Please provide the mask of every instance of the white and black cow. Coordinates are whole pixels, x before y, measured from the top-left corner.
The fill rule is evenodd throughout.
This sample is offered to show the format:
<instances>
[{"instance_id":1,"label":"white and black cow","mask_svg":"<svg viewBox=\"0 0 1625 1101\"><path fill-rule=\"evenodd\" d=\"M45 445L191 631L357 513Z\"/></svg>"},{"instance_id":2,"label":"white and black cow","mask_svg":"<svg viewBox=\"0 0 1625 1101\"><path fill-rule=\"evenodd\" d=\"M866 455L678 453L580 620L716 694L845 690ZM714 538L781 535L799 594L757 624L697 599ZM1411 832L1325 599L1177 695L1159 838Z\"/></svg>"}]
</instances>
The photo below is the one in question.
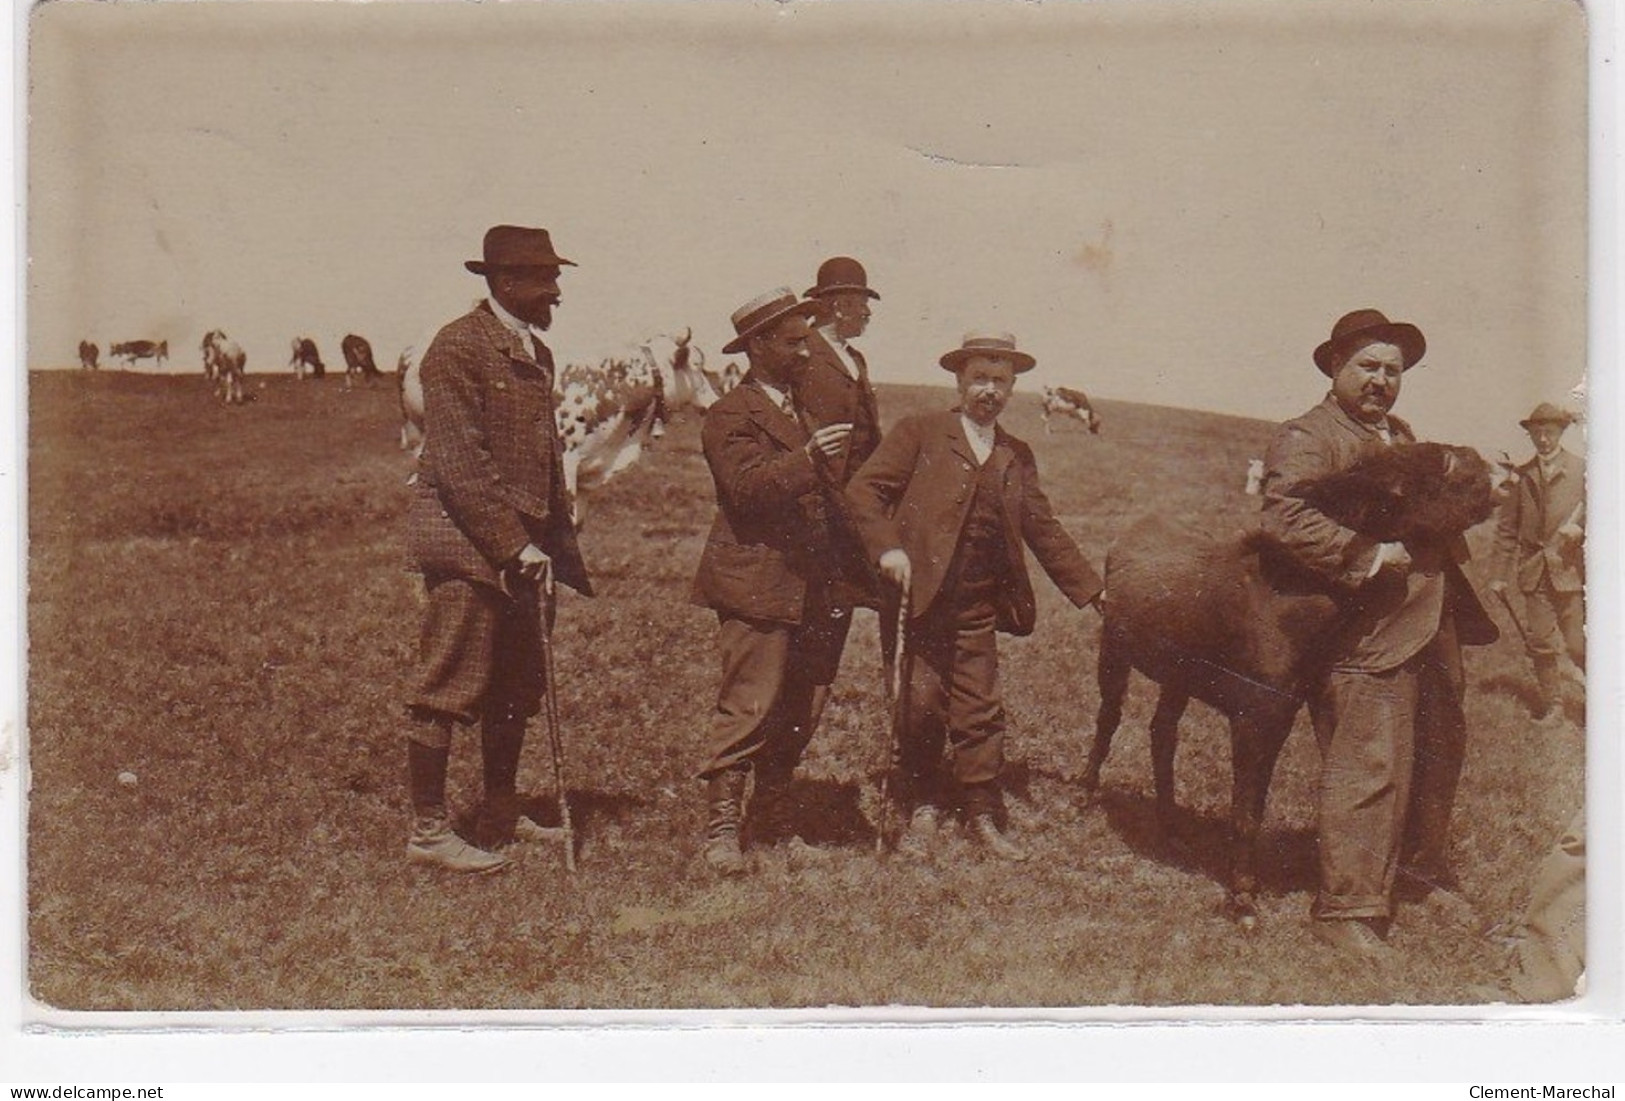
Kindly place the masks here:
<instances>
[{"instance_id":1,"label":"white and black cow","mask_svg":"<svg viewBox=\"0 0 1625 1101\"><path fill-rule=\"evenodd\" d=\"M137 361L147 358L153 359L156 366L161 367L168 357L167 340L156 342L148 340L138 340L111 344L109 351L110 357L125 358L128 367L133 367Z\"/></svg>"},{"instance_id":2,"label":"white and black cow","mask_svg":"<svg viewBox=\"0 0 1625 1101\"><path fill-rule=\"evenodd\" d=\"M307 337L300 336L292 339L289 366L293 368L298 379L303 380L308 376L319 380L324 378L326 369L314 341Z\"/></svg>"},{"instance_id":3,"label":"white and black cow","mask_svg":"<svg viewBox=\"0 0 1625 1101\"><path fill-rule=\"evenodd\" d=\"M206 375L217 382L219 396L225 404L243 404L246 400L243 387L246 360L246 356L241 346L217 328L206 334L202 342L202 348Z\"/></svg>"},{"instance_id":4,"label":"white and black cow","mask_svg":"<svg viewBox=\"0 0 1625 1101\"><path fill-rule=\"evenodd\" d=\"M661 426L675 411L691 406L703 411L718 399L704 371L704 353L692 344L690 330L675 336L662 334L631 345L620 352L584 362L566 364L558 370L555 382L556 420L564 451L564 478L578 528L585 518L580 495L636 464L649 439L659 437ZM417 345L404 350L398 363L403 421L400 438L402 450L421 451L424 439L423 395Z\"/></svg>"},{"instance_id":5,"label":"white and black cow","mask_svg":"<svg viewBox=\"0 0 1625 1101\"><path fill-rule=\"evenodd\" d=\"M1051 433L1051 416L1073 417L1083 423L1091 434L1099 434L1101 422L1086 394L1076 389L1046 385L1043 389L1042 412L1045 434Z\"/></svg>"}]
</instances>

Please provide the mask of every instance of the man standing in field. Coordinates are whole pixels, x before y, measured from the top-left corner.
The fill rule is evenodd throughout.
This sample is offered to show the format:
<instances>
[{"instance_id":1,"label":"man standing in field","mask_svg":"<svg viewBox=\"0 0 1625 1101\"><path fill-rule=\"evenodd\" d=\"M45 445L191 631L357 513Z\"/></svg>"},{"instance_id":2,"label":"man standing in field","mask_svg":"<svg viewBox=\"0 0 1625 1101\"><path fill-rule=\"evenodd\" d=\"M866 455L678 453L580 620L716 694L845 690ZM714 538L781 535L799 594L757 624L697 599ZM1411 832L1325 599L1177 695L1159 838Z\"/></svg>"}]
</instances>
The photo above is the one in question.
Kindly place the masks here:
<instances>
[{"instance_id":1,"label":"man standing in field","mask_svg":"<svg viewBox=\"0 0 1625 1101\"><path fill-rule=\"evenodd\" d=\"M1503 600L1511 578L1523 594L1526 619L1526 649L1534 667L1539 695L1535 716L1542 719L1553 713L1560 695L1558 664L1562 647L1580 670L1585 666L1584 594L1585 460L1561 447L1561 437L1574 418L1550 403L1541 403L1520 425L1528 432L1537 454L1515 471L1516 477L1499 513L1496 536L1497 579L1490 586Z\"/></svg>"},{"instance_id":2,"label":"man standing in field","mask_svg":"<svg viewBox=\"0 0 1625 1101\"><path fill-rule=\"evenodd\" d=\"M866 548L884 578L908 596L910 613L904 645L906 718L898 744L899 802L912 811L901 849L911 855L928 856L948 792L940 776L945 740L952 750L952 772L962 813L976 838L994 855L1013 862L1027 859L1027 852L1006 835L1001 783L1005 718L999 689L996 630L1024 637L1034 630L1037 608L1021 544L1026 544L1055 583L1077 607L1098 606L1102 581L1057 519L1040 487L1032 450L997 424L1013 390L1015 376L1036 365L1009 334L970 334L939 363L956 376L960 401L951 411L903 418L849 484L848 499Z\"/></svg>"},{"instance_id":3,"label":"man standing in field","mask_svg":"<svg viewBox=\"0 0 1625 1101\"><path fill-rule=\"evenodd\" d=\"M1426 343L1420 329L1367 308L1342 316L1312 358L1332 387L1320 404L1280 428L1266 455L1261 526L1303 567L1322 578L1352 603L1351 629L1335 641L1332 670L1309 703L1322 756L1319 802L1320 889L1313 907L1312 931L1319 940L1342 952L1368 957L1384 956L1400 862L1423 886L1452 887L1447 830L1466 740L1460 645L1492 642L1497 634L1458 564L1467 556L1463 540L1446 550L1374 542L1316 510L1298 495L1304 485L1348 467L1372 450L1415 439L1407 423L1391 415L1405 372L1424 357Z\"/></svg>"},{"instance_id":4,"label":"man standing in field","mask_svg":"<svg viewBox=\"0 0 1625 1101\"><path fill-rule=\"evenodd\" d=\"M701 442L716 488L718 510L695 579L693 600L717 611L722 678L700 775L706 786L708 821L702 857L717 874L736 875L746 872L740 834L745 785L754 770L756 800L769 804L765 819L781 816L794 770L815 729L819 692L834 680L851 610L831 603L830 500L820 465L835 461L849 444L854 425L843 421L809 430L793 397L796 381L807 367L808 317L816 307L784 287L752 300L731 315L737 337L722 349L726 355L744 351L750 366L744 380L707 411Z\"/></svg>"},{"instance_id":5,"label":"man standing in field","mask_svg":"<svg viewBox=\"0 0 1625 1101\"><path fill-rule=\"evenodd\" d=\"M490 297L440 330L421 360L426 436L408 528L408 556L425 581L427 597L416 689L409 702L408 771L414 824L407 848L409 861L459 872L492 872L507 866L508 858L491 850L518 840L539 840L539 826L520 816L516 782L526 719L539 711L543 683L540 614L552 619L554 578L589 596L591 589L577 545L562 477L562 449L554 418L552 355L541 339L561 298L557 278L568 261L557 254L545 229L497 225L485 234L482 259L464 265L486 279ZM445 792L449 752L455 728L479 723L485 796L475 836L483 848L464 842L449 827Z\"/></svg>"}]
</instances>

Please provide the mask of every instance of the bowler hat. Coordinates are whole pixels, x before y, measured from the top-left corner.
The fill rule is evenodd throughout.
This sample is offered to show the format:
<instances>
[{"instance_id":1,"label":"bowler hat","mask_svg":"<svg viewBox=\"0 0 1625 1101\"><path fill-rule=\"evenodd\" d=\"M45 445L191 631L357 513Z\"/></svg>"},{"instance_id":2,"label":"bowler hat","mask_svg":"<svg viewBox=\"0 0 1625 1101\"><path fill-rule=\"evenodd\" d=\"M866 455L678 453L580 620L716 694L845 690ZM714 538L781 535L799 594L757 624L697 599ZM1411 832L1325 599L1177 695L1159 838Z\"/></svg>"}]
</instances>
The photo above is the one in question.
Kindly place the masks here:
<instances>
[{"instance_id":1,"label":"bowler hat","mask_svg":"<svg viewBox=\"0 0 1625 1101\"><path fill-rule=\"evenodd\" d=\"M560 266L576 266L574 262L557 255L547 229L499 225L489 229L483 238L483 259L465 261L465 267L472 273L484 275L493 271Z\"/></svg>"},{"instance_id":2,"label":"bowler hat","mask_svg":"<svg viewBox=\"0 0 1625 1101\"><path fill-rule=\"evenodd\" d=\"M938 362L946 370L957 372L963 360L976 356L1008 360L1012 363L1015 373L1023 373L1037 364L1033 356L1017 350L1015 337L1009 333L989 332L971 332L964 336L961 347L944 354Z\"/></svg>"},{"instance_id":3,"label":"bowler hat","mask_svg":"<svg viewBox=\"0 0 1625 1101\"><path fill-rule=\"evenodd\" d=\"M737 336L722 348L723 354L734 354L744 350L747 341L783 318L794 316L808 316L817 308L815 303L798 299L789 287L780 287L750 300L732 313L731 318Z\"/></svg>"},{"instance_id":4,"label":"bowler hat","mask_svg":"<svg viewBox=\"0 0 1625 1101\"><path fill-rule=\"evenodd\" d=\"M858 293L879 301L880 295L868 287L865 269L859 261L849 257L837 256L826 260L819 267L816 278L816 285L805 292L805 297L820 298L842 293Z\"/></svg>"},{"instance_id":5,"label":"bowler hat","mask_svg":"<svg viewBox=\"0 0 1625 1101\"><path fill-rule=\"evenodd\" d=\"M1314 362L1327 377L1335 376L1334 360L1337 354L1375 342L1393 343L1401 349L1406 370L1415 365L1426 352L1426 341L1420 330L1410 323L1391 322L1379 310L1362 309L1345 314L1334 325L1330 338L1315 349Z\"/></svg>"},{"instance_id":6,"label":"bowler hat","mask_svg":"<svg viewBox=\"0 0 1625 1101\"><path fill-rule=\"evenodd\" d=\"M1520 426L1526 430L1537 424L1553 424L1563 427L1571 425L1574 421L1572 414L1548 402L1541 402L1531 413L1529 417L1519 422Z\"/></svg>"}]
</instances>

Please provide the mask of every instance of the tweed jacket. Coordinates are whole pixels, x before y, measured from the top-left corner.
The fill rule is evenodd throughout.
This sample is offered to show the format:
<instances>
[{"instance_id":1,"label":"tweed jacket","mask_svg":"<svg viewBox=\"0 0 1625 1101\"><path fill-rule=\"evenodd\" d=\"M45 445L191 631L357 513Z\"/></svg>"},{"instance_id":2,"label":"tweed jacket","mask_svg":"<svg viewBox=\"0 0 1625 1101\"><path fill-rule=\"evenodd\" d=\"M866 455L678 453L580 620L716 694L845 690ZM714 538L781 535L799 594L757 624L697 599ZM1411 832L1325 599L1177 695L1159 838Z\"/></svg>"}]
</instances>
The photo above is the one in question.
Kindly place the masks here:
<instances>
[{"instance_id":1,"label":"tweed jacket","mask_svg":"<svg viewBox=\"0 0 1625 1101\"><path fill-rule=\"evenodd\" d=\"M799 625L807 606L809 591L826 583L829 556L828 505L822 481L804 447L810 437L796 417L784 411L761 389L753 372L707 411L702 432L702 448L714 482L718 507L693 585L692 601L726 615Z\"/></svg>"},{"instance_id":2,"label":"tweed jacket","mask_svg":"<svg viewBox=\"0 0 1625 1101\"><path fill-rule=\"evenodd\" d=\"M1305 483L1343 469L1385 443L1373 427L1353 419L1329 393L1319 405L1281 427L1266 453L1261 528L1299 564L1332 586L1345 600L1351 613L1345 634L1335 641L1333 668L1344 671L1380 672L1395 668L1422 650L1438 633L1447 607L1451 610L1461 643L1480 644L1494 641L1498 633L1459 565L1467 559L1466 541L1459 537L1443 548L1408 548L1414 565L1402 578L1387 570L1368 578L1377 553L1377 542L1341 525L1294 494ZM1389 416L1390 433L1396 442L1415 442L1415 435L1405 421Z\"/></svg>"},{"instance_id":3,"label":"tweed jacket","mask_svg":"<svg viewBox=\"0 0 1625 1101\"><path fill-rule=\"evenodd\" d=\"M1504 500L1499 513L1496 534L1496 556L1501 575L1515 579L1520 592L1535 592L1547 579L1555 592L1581 592L1584 586L1584 542L1567 540L1556 535L1559 529L1571 521L1583 529L1585 520L1585 461L1580 457L1560 448L1554 460L1555 472L1549 480L1542 472L1538 457L1517 468L1517 481Z\"/></svg>"},{"instance_id":4,"label":"tweed jacket","mask_svg":"<svg viewBox=\"0 0 1625 1101\"><path fill-rule=\"evenodd\" d=\"M822 330L814 329L808 339L809 361L794 385L795 402L813 428L835 423L852 423L853 428L848 447L840 458L827 464L837 483L844 487L878 445L881 436L876 396L869 380L866 360L860 351L849 345L847 349L858 368L858 376L854 378Z\"/></svg>"},{"instance_id":5,"label":"tweed jacket","mask_svg":"<svg viewBox=\"0 0 1625 1101\"><path fill-rule=\"evenodd\" d=\"M422 359L426 441L419 462L418 492L408 522L408 551L415 568L429 576L453 576L499 586L499 571L532 542L551 556L556 578L587 596L593 594L576 539L562 473L563 455L554 415L553 364L550 351L538 340L534 352L483 303L441 329Z\"/></svg>"},{"instance_id":6,"label":"tweed jacket","mask_svg":"<svg viewBox=\"0 0 1625 1101\"><path fill-rule=\"evenodd\" d=\"M902 548L911 562L910 610L916 619L929 613L940 594L960 542L973 499L979 466L962 427L959 409L904 418L891 431L847 486L849 507L871 559L877 562L887 550ZM1001 502L1008 559L997 609L997 629L1015 635L1030 635L1036 623L1036 603L1023 549L1025 543L1060 590L1079 608L1088 605L1102 592L1102 581L1055 516L1039 484L1037 467L1030 446L998 427L988 464L993 464L1003 487Z\"/></svg>"}]
</instances>

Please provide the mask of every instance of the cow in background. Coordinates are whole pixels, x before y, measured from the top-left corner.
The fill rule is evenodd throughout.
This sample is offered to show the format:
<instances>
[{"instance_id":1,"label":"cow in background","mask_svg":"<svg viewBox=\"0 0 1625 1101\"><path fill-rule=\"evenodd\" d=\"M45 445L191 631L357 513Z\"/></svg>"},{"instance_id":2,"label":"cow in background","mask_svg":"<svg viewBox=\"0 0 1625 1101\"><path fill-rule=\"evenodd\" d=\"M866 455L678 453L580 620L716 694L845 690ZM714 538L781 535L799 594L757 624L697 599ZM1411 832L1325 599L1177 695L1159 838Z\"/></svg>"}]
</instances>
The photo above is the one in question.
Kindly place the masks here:
<instances>
[{"instance_id":1,"label":"cow in background","mask_svg":"<svg viewBox=\"0 0 1625 1101\"><path fill-rule=\"evenodd\" d=\"M314 341L307 337L294 337L291 343L292 352L289 363L301 381L308 376L319 380L325 377L325 366L321 359Z\"/></svg>"},{"instance_id":2,"label":"cow in background","mask_svg":"<svg viewBox=\"0 0 1625 1101\"><path fill-rule=\"evenodd\" d=\"M720 397L729 392L739 384L743 377L744 371L737 360L728 360L720 372L708 369L703 372L716 395Z\"/></svg>"},{"instance_id":3,"label":"cow in background","mask_svg":"<svg viewBox=\"0 0 1625 1101\"><path fill-rule=\"evenodd\" d=\"M112 344L108 355L125 359L128 367L133 367L138 360L149 358L154 359L156 367L161 367L168 358L167 340L158 342L147 340L139 340Z\"/></svg>"},{"instance_id":4,"label":"cow in background","mask_svg":"<svg viewBox=\"0 0 1625 1101\"><path fill-rule=\"evenodd\" d=\"M212 330L203 337L202 346L205 372L208 378L217 382L217 392L224 404L242 404L246 401L243 384L245 373L246 355L238 343L227 336L222 330Z\"/></svg>"},{"instance_id":5,"label":"cow in background","mask_svg":"<svg viewBox=\"0 0 1625 1101\"><path fill-rule=\"evenodd\" d=\"M352 388L355 379L359 374L368 384L381 375L374 361L372 349L369 342L365 338L352 333L345 336L341 343L341 351L346 364L345 390Z\"/></svg>"},{"instance_id":6,"label":"cow in background","mask_svg":"<svg viewBox=\"0 0 1625 1101\"><path fill-rule=\"evenodd\" d=\"M1175 813L1174 766L1179 721L1192 697L1207 703L1229 718L1232 762L1231 865L1226 909L1245 928L1256 923L1256 842L1276 761L1302 703L1326 674L1340 629L1361 610L1297 564L1259 529L1227 540L1156 517L1133 525L1108 552L1098 672L1100 708L1082 783L1093 793L1120 719L1132 669L1157 682L1160 690L1150 729L1157 823L1165 838L1170 836ZM1424 443L1383 448L1372 456L1303 488L1301 495L1313 507L1375 542L1401 542L1414 549L1444 546L1492 514L1494 502L1489 465L1472 449Z\"/></svg>"},{"instance_id":7,"label":"cow in background","mask_svg":"<svg viewBox=\"0 0 1625 1101\"><path fill-rule=\"evenodd\" d=\"M1046 435L1051 432L1050 418L1056 415L1075 418L1085 425L1091 434L1099 434L1101 422L1086 394L1080 390L1045 385L1043 389L1041 412Z\"/></svg>"},{"instance_id":8,"label":"cow in background","mask_svg":"<svg viewBox=\"0 0 1625 1101\"><path fill-rule=\"evenodd\" d=\"M655 429L675 411L690 406L703 411L716 401L716 394L704 372L704 352L692 345L691 330L676 336L661 334L590 362L565 365L558 370L555 382L556 420L564 452L564 478L578 528L584 520L581 494L603 483L636 463L649 439L659 436ZM398 365L403 417L401 448L420 451L423 445L423 401L419 352L416 345L403 352Z\"/></svg>"},{"instance_id":9,"label":"cow in background","mask_svg":"<svg viewBox=\"0 0 1625 1101\"><path fill-rule=\"evenodd\" d=\"M78 357L82 369L99 370L99 349L95 343L82 340L78 346Z\"/></svg>"}]
</instances>

